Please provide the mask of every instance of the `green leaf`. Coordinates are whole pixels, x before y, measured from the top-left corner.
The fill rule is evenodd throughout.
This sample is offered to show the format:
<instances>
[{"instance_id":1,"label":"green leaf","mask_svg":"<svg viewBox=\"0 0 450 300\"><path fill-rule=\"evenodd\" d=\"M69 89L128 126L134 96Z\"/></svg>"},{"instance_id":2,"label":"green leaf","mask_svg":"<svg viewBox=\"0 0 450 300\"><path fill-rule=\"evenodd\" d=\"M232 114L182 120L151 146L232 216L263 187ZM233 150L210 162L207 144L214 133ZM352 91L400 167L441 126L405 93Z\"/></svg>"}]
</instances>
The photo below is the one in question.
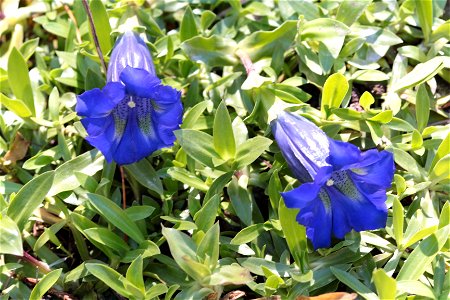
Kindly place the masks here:
<instances>
[{"instance_id":1,"label":"green leaf","mask_svg":"<svg viewBox=\"0 0 450 300\"><path fill-rule=\"evenodd\" d=\"M189 5L188 5L183 16L183 18L180 25L180 42L184 42L185 40L189 39L198 35L198 33L195 18Z\"/></svg>"},{"instance_id":2,"label":"green leaf","mask_svg":"<svg viewBox=\"0 0 450 300\"><path fill-rule=\"evenodd\" d=\"M219 268L218 271L212 274L209 280L209 285L217 285L221 286L224 285L243 285L252 281L253 279L249 271L246 269L240 266L236 263L232 263L231 265L226 265Z\"/></svg>"},{"instance_id":3,"label":"green leaf","mask_svg":"<svg viewBox=\"0 0 450 300\"><path fill-rule=\"evenodd\" d=\"M446 179L450 179L450 154L447 154L447 155L440 159L433 168L430 173L430 180L435 184L441 181Z\"/></svg>"},{"instance_id":4,"label":"green leaf","mask_svg":"<svg viewBox=\"0 0 450 300\"><path fill-rule=\"evenodd\" d=\"M110 248L114 251L118 253L124 253L130 249L128 245L117 235L110 230L105 228L95 227L97 228L91 228L84 230L84 232L88 238L96 241L101 244L105 245L105 246Z\"/></svg>"},{"instance_id":5,"label":"green leaf","mask_svg":"<svg viewBox=\"0 0 450 300\"><path fill-rule=\"evenodd\" d=\"M431 59L424 63L421 63L415 66L413 70L404 76L393 85L392 89L394 92L424 83L432 78L441 70L445 67L449 68L450 64L450 57L438 56Z\"/></svg>"},{"instance_id":6,"label":"green leaf","mask_svg":"<svg viewBox=\"0 0 450 300\"><path fill-rule=\"evenodd\" d=\"M244 224L248 226L252 224L252 219L253 203L251 195L248 189L241 186L237 178L233 177L232 181L229 184L227 191L236 214Z\"/></svg>"},{"instance_id":7,"label":"green leaf","mask_svg":"<svg viewBox=\"0 0 450 300\"><path fill-rule=\"evenodd\" d=\"M113 225L129 236L138 243L142 243L145 239L143 235L136 224L128 217L128 215L113 202L109 199L105 197L96 194L88 193L87 197L89 201L95 208L100 215L101 215Z\"/></svg>"},{"instance_id":8,"label":"green leaf","mask_svg":"<svg viewBox=\"0 0 450 300\"><path fill-rule=\"evenodd\" d=\"M368 287L361 283L358 279L346 272L342 270L335 267L330 267L331 272L337 277L339 281L340 281L349 287L360 295L365 299L370 300L375 300L379 299Z\"/></svg>"},{"instance_id":9,"label":"green leaf","mask_svg":"<svg viewBox=\"0 0 450 300\"><path fill-rule=\"evenodd\" d=\"M216 219L217 213L220 203L220 198L217 194L213 196L203 204L202 208L194 215L194 219L198 229L202 230L205 232L209 230L214 223Z\"/></svg>"},{"instance_id":10,"label":"green leaf","mask_svg":"<svg viewBox=\"0 0 450 300\"><path fill-rule=\"evenodd\" d=\"M138 288L143 293L145 293L145 286L143 278L143 259L141 255L139 255L130 265L127 270L126 275L126 279L132 284Z\"/></svg>"},{"instance_id":11,"label":"green leaf","mask_svg":"<svg viewBox=\"0 0 450 300\"><path fill-rule=\"evenodd\" d=\"M265 231L264 224L254 224L247 227L246 227L236 234L236 235L230 242L230 244L235 245L239 245L247 243L252 241L258 237L261 233Z\"/></svg>"},{"instance_id":12,"label":"green leaf","mask_svg":"<svg viewBox=\"0 0 450 300\"><path fill-rule=\"evenodd\" d=\"M424 37L426 43L429 39L433 23L433 1L431 0L415 0L417 17L418 15L419 24L422 30Z\"/></svg>"},{"instance_id":13,"label":"green leaf","mask_svg":"<svg viewBox=\"0 0 450 300\"><path fill-rule=\"evenodd\" d=\"M290 209L286 207L284 201L280 201L279 204L278 212L281 225L287 243L292 256L294 259L298 267L302 269L303 273L306 271L306 267L308 264L307 257L308 259L308 250L306 232L305 227L301 225L297 222L296 217L298 213L298 209Z\"/></svg>"},{"instance_id":14,"label":"green leaf","mask_svg":"<svg viewBox=\"0 0 450 300\"><path fill-rule=\"evenodd\" d=\"M35 209L39 207L52 186L55 173L54 171L49 171L34 178L22 187L14 198L10 201L7 214L11 219L15 221L20 231L23 231L24 226Z\"/></svg>"},{"instance_id":15,"label":"green leaf","mask_svg":"<svg viewBox=\"0 0 450 300\"><path fill-rule=\"evenodd\" d=\"M192 61L200 61L209 67L213 67L235 65L239 62L234 54L236 47L236 42L233 40L218 36L219 35L214 35L208 38L197 36L183 42L180 46L183 51L189 56Z\"/></svg>"},{"instance_id":16,"label":"green leaf","mask_svg":"<svg viewBox=\"0 0 450 300\"><path fill-rule=\"evenodd\" d=\"M27 64L24 58L20 52L15 48L13 48L9 56L8 63L8 79L9 85L16 98L21 100L29 110L32 116L35 116L35 110L34 99L30 80L28 70Z\"/></svg>"},{"instance_id":17,"label":"green leaf","mask_svg":"<svg viewBox=\"0 0 450 300\"><path fill-rule=\"evenodd\" d=\"M418 89L416 96L416 114L417 124L419 132L422 132L425 127L427 126L430 112L430 101L431 99L429 97L428 88L426 84L421 84Z\"/></svg>"},{"instance_id":18,"label":"green leaf","mask_svg":"<svg viewBox=\"0 0 450 300\"><path fill-rule=\"evenodd\" d=\"M340 106L349 88L349 84L344 75L337 73L330 76L329 76L324 85L322 94L321 103L321 110L324 116L328 117L330 113L330 109L341 107Z\"/></svg>"},{"instance_id":19,"label":"green leaf","mask_svg":"<svg viewBox=\"0 0 450 300\"><path fill-rule=\"evenodd\" d=\"M297 32L297 21L287 21L272 31L257 31L252 33L240 41L238 45L238 48L248 55L253 62L255 62L264 57L271 57L275 48L280 49L283 53L293 44L294 38Z\"/></svg>"},{"instance_id":20,"label":"green leaf","mask_svg":"<svg viewBox=\"0 0 450 300\"><path fill-rule=\"evenodd\" d=\"M186 114L182 124L181 123L181 128L185 129L189 129L193 127L206 108L208 104L208 102L206 101L202 101L197 104L189 110Z\"/></svg>"},{"instance_id":21,"label":"green leaf","mask_svg":"<svg viewBox=\"0 0 450 300\"><path fill-rule=\"evenodd\" d=\"M432 32L430 40L432 42L434 42L441 38L445 38L449 40L450 40L449 36L450 28L450 20L447 20L446 22L440 25Z\"/></svg>"},{"instance_id":22,"label":"green leaf","mask_svg":"<svg viewBox=\"0 0 450 300\"><path fill-rule=\"evenodd\" d=\"M392 120L393 116L393 112L391 110L387 110L379 113L373 117L369 118L368 120L381 123L382 124L386 124L390 122Z\"/></svg>"},{"instance_id":23,"label":"green leaf","mask_svg":"<svg viewBox=\"0 0 450 300\"><path fill-rule=\"evenodd\" d=\"M387 275L385 271L382 269L378 269L373 272L373 281L374 281L377 292L380 299L395 299L396 297L397 284L396 280Z\"/></svg>"},{"instance_id":24,"label":"green leaf","mask_svg":"<svg viewBox=\"0 0 450 300\"><path fill-rule=\"evenodd\" d=\"M39 38L33 38L35 39L30 39L23 43L19 50L24 58L25 61L28 61L34 53L39 44Z\"/></svg>"},{"instance_id":25,"label":"green leaf","mask_svg":"<svg viewBox=\"0 0 450 300\"><path fill-rule=\"evenodd\" d=\"M154 191L159 194L162 195L164 191L162 183L158 175L153 167L147 159L143 159L135 163L124 166L124 167L134 179L135 179L141 184L147 188Z\"/></svg>"},{"instance_id":26,"label":"green leaf","mask_svg":"<svg viewBox=\"0 0 450 300\"><path fill-rule=\"evenodd\" d=\"M365 91L361 96L359 101L360 105L364 108L364 110L368 111L369 110L371 105L375 102L374 97L369 92Z\"/></svg>"},{"instance_id":27,"label":"green leaf","mask_svg":"<svg viewBox=\"0 0 450 300\"><path fill-rule=\"evenodd\" d=\"M358 20L358 19L363 13L366 8L373 0L361 0L357 1L351 0L344 0L340 5L335 19L341 22L348 26L352 25L352 24Z\"/></svg>"},{"instance_id":28,"label":"green leaf","mask_svg":"<svg viewBox=\"0 0 450 300\"><path fill-rule=\"evenodd\" d=\"M24 255L23 254L22 240L21 233L15 222L9 217L5 215L0 214L0 254L10 254L20 256Z\"/></svg>"},{"instance_id":29,"label":"green leaf","mask_svg":"<svg viewBox=\"0 0 450 300\"><path fill-rule=\"evenodd\" d=\"M49 192L49 196L52 196L62 192L72 190L80 186L80 183L77 179L75 172L82 173L89 176L93 175L103 168L103 164L104 158L101 153L97 150L91 150L91 151L84 153L69 161L56 168L55 173L55 179L51 188Z\"/></svg>"},{"instance_id":30,"label":"green leaf","mask_svg":"<svg viewBox=\"0 0 450 300\"><path fill-rule=\"evenodd\" d=\"M209 276L209 268L197 262L196 253L197 251L195 243L185 234L175 229L163 227L162 232L168 243L172 256L181 269L197 281L200 282L206 277Z\"/></svg>"},{"instance_id":31,"label":"green leaf","mask_svg":"<svg viewBox=\"0 0 450 300\"><path fill-rule=\"evenodd\" d=\"M94 23L101 50L104 56L111 50L112 46L111 37L110 38L111 28L107 12L102 1L90 1L90 7L94 21Z\"/></svg>"},{"instance_id":32,"label":"green leaf","mask_svg":"<svg viewBox=\"0 0 450 300\"><path fill-rule=\"evenodd\" d=\"M186 153L193 158L203 164L212 168L216 165L213 163L213 159L217 160L221 160L219 154L215 151L213 137L203 132L194 130L185 129L175 131L175 134L180 144L183 148Z\"/></svg>"},{"instance_id":33,"label":"green leaf","mask_svg":"<svg viewBox=\"0 0 450 300\"><path fill-rule=\"evenodd\" d=\"M272 144L272 140L261 136L257 136L250 139L239 145L237 149L235 162L233 166L235 170L236 169L240 169L251 164L253 162L259 157L260 157L262 153L268 149L268 147Z\"/></svg>"},{"instance_id":34,"label":"green leaf","mask_svg":"<svg viewBox=\"0 0 450 300\"><path fill-rule=\"evenodd\" d=\"M217 108L216 113L214 120L213 133L214 147L216 151L224 160L228 160L235 157L236 151L236 146L232 126L230 117L226 106L224 102L222 101Z\"/></svg>"},{"instance_id":35,"label":"green leaf","mask_svg":"<svg viewBox=\"0 0 450 300\"><path fill-rule=\"evenodd\" d=\"M145 299L156 299L154 298L161 299L157 297L168 292L168 289L166 285L161 283L151 286L146 292L145 295Z\"/></svg>"},{"instance_id":36,"label":"green leaf","mask_svg":"<svg viewBox=\"0 0 450 300\"><path fill-rule=\"evenodd\" d=\"M36 285L33 289L30 295L29 299L42 299L42 298L49 289L57 282L59 278L62 273L62 269L59 269L52 271L44 276Z\"/></svg>"},{"instance_id":37,"label":"green leaf","mask_svg":"<svg viewBox=\"0 0 450 300\"><path fill-rule=\"evenodd\" d=\"M434 293L432 288L417 280L400 280L397 282L398 290L401 291L406 294L413 295L422 296L431 299L438 299ZM415 297L418 298L420 297Z\"/></svg>"},{"instance_id":38,"label":"green leaf","mask_svg":"<svg viewBox=\"0 0 450 300\"><path fill-rule=\"evenodd\" d=\"M424 273L426 269L431 263L448 238L449 233L450 225L447 225L429 236L426 239L422 240L409 256L405 262L399 273L397 277L397 281L406 280L418 280L420 276Z\"/></svg>"},{"instance_id":39,"label":"green leaf","mask_svg":"<svg viewBox=\"0 0 450 300\"><path fill-rule=\"evenodd\" d=\"M218 223L216 223L208 230L203 238L200 243L197 250L197 255L200 260L205 263L205 262L209 261L209 266L208 266L211 270L215 269L219 259L219 250L220 240L219 242L220 234L220 228Z\"/></svg>"},{"instance_id":40,"label":"green leaf","mask_svg":"<svg viewBox=\"0 0 450 300\"><path fill-rule=\"evenodd\" d=\"M1 93L0 94L0 103L6 107L6 108L14 113L18 116L22 118L24 118L32 116L32 112L31 111L24 102L20 99L12 99L8 97Z\"/></svg>"},{"instance_id":41,"label":"green leaf","mask_svg":"<svg viewBox=\"0 0 450 300\"><path fill-rule=\"evenodd\" d=\"M440 160L445 156L449 154L450 154L450 132L449 132L443 141L442 141L437 150L434 158L430 167L430 169L434 169L433 168L439 160Z\"/></svg>"},{"instance_id":42,"label":"green leaf","mask_svg":"<svg viewBox=\"0 0 450 300\"><path fill-rule=\"evenodd\" d=\"M109 287L118 293L123 296L128 297L132 296L132 293L126 289L132 284L122 275L113 269L103 264L95 263L86 263L85 268L93 275L105 283Z\"/></svg>"},{"instance_id":43,"label":"green leaf","mask_svg":"<svg viewBox=\"0 0 450 300\"><path fill-rule=\"evenodd\" d=\"M172 178L190 186L205 192L209 189L209 187L204 181L200 179L196 176L185 169L181 168L173 167L167 170L167 174L171 176Z\"/></svg>"},{"instance_id":44,"label":"green leaf","mask_svg":"<svg viewBox=\"0 0 450 300\"><path fill-rule=\"evenodd\" d=\"M394 198L393 207L393 227L394 235L396 242L397 246L398 246L402 245L403 237L404 210L402 205L397 196Z\"/></svg>"},{"instance_id":45,"label":"green leaf","mask_svg":"<svg viewBox=\"0 0 450 300\"><path fill-rule=\"evenodd\" d=\"M389 75L381 71L377 70L359 70L352 74L351 79L355 81L356 82L374 82L387 81L390 79Z\"/></svg>"}]
</instances>

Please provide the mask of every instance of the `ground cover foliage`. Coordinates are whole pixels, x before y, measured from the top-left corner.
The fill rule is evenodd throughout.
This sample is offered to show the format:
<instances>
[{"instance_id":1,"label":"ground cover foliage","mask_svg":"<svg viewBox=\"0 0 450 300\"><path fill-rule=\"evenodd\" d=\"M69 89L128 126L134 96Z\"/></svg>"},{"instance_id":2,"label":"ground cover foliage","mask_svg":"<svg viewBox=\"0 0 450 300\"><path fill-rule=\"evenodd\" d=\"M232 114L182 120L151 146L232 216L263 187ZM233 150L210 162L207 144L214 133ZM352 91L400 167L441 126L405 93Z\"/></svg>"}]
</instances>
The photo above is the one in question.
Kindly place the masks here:
<instances>
[{"instance_id":1,"label":"ground cover foliage","mask_svg":"<svg viewBox=\"0 0 450 300\"><path fill-rule=\"evenodd\" d=\"M90 89L105 86L105 78L82 1L4 0L2 6L0 60L1 113L0 118L1 179L0 184L0 299L76 299L250 299L274 296L288 299L334 292L357 293L360 299L447 299L450 291L449 258L450 206L448 202L450 183L450 140L448 119L450 50L448 45L450 28L444 0L276 1L90 1L100 48L106 60L123 26L140 25L133 30L146 35L157 73L164 83L182 91L184 117L174 147L161 149L145 159L120 169L83 140L86 134L75 111L76 96ZM392 186L387 192L388 219L385 229L347 234L344 240L333 240L332 248L313 250L303 227L294 220L298 210L286 208L280 194L298 185L273 139L270 124L281 110L289 110L314 122L332 138L350 142L362 149L382 148L394 153L396 169ZM354 296L334 293L328 299Z\"/></svg>"}]
</instances>

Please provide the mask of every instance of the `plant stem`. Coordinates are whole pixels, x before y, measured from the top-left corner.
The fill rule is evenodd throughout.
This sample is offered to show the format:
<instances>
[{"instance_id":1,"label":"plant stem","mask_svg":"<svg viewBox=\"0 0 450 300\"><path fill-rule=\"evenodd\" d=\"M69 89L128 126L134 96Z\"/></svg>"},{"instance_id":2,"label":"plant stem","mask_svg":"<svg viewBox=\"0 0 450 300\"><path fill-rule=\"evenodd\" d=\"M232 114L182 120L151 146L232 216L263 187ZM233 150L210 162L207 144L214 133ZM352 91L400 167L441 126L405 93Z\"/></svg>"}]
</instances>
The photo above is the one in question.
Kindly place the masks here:
<instances>
[{"instance_id":1,"label":"plant stem","mask_svg":"<svg viewBox=\"0 0 450 300\"><path fill-rule=\"evenodd\" d=\"M88 3L87 0L82 0L83 5L86 11L90 25L95 46L101 62L101 64L105 74L107 74L107 68L104 59L103 54L101 50L98 38L96 31L94 22L92 14Z\"/></svg>"}]
</instances>

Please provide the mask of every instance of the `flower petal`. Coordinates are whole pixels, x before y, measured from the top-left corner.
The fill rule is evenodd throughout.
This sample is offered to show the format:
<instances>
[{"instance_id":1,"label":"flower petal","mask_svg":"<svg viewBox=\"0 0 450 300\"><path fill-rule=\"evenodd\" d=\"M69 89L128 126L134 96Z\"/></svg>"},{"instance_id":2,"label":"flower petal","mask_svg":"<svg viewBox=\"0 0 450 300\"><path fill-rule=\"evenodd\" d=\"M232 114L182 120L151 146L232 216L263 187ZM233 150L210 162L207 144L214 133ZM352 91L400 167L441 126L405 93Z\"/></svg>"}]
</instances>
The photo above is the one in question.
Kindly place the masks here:
<instances>
[{"instance_id":1,"label":"flower petal","mask_svg":"<svg viewBox=\"0 0 450 300\"><path fill-rule=\"evenodd\" d=\"M363 194L360 199L355 200L349 198L334 187L330 188L326 188L332 202L332 206L338 206L345 212L349 226L356 231L373 230L385 227L387 219L387 210L386 206L382 207L377 207L367 198Z\"/></svg>"},{"instance_id":2,"label":"flower petal","mask_svg":"<svg viewBox=\"0 0 450 300\"><path fill-rule=\"evenodd\" d=\"M104 87L103 91L97 88L87 91L77 97L76 111L78 115L87 117L98 118L107 116L112 110L125 96L124 91L123 85L116 83L109 83Z\"/></svg>"},{"instance_id":3,"label":"flower petal","mask_svg":"<svg viewBox=\"0 0 450 300\"><path fill-rule=\"evenodd\" d=\"M161 83L158 77L149 73L143 69L133 68L128 66L123 69L120 75L120 79L125 85L126 90L128 94L143 98L152 98L154 92L154 88Z\"/></svg>"},{"instance_id":4,"label":"flower petal","mask_svg":"<svg viewBox=\"0 0 450 300\"><path fill-rule=\"evenodd\" d=\"M119 82L122 70L128 66L135 68L143 69L154 75L156 74L150 53L144 41L135 33L131 31L127 31L118 39L110 56L110 61L108 66L107 79L108 82Z\"/></svg>"},{"instance_id":5,"label":"flower petal","mask_svg":"<svg viewBox=\"0 0 450 300\"><path fill-rule=\"evenodd\" d=\"M355 180L368 184L373 184L385 189L390 187L392 182L395 169L394 159L392 153L384 150L379 153L377 149L367 151L362 154L362 161L372 161L372 164L363 166L356 165L350 169L351 173L351 177Z\"/></svg>"},{"instance_id":6,"label":"flower petal","mask_svg":"<svg viewBox=\"0 0 450 300\"><path fill-rule=\"evenodd\" d=\"M329 138L330 151L330 155L328 159L329 163L333 166L335 170L341 170L345 169L349 166L360 161L361 157L361 153L360 149L351 143L338 141Z\"/></svg>"},{"instance_id":7,"label":"flower petal","mask_svg":"<svg viewBox=\"0 0 450 300\"><path fill-rule=\"evenodd\" d=\"M315 198L317 199L311 203L313 204L301 210L298 214L296 219L298 223L306 227L306 232L307 236L311 241L313 245L314 249L329 247L331 243L331 235L332 217L330 208L327 210L324 205L320 198Z\"/></svg>"},{"instance_id":8,"label":"flower petal","mask_svg":"<svg viewBox=\"0 0 450 300\"><path fill-rule=\"evenodd\" d=\"M105 157L108 162L112 162L113 158L112 155L112 151L115 145L114 144L115 128L113 118L111 115L104 118L85 118L81 120L82 123L89 135L85 139L93 146L100 150Z\"/></svg>"},{"instance_id":9,"label":"flower petal","mask_svg":"<svg viewBox=\"0 0 450 300\"><path fill-rule=\"evenodd\" d=\"M316 174L319 168L330 165L326 161L329 151L328 139L324 132L311 122L302 117L286 112L281 112L276 121L272 123L272 128L274 136L280 149L295 177L302 182L312 181Z\"/></svg>"},{"instance_id":10,"label":"flower petal","mask_svg":"<svg viewBox=\"0 0 450 300\"><path fill-rule=\"evenodd\" d=\"M151 130L144 135L139 125L136 110L130 110L124 132L117 144L113 153L113 158L119 165L130 164L142 159L148 156L156 150L164 146L160 141L151 127L150 128Z\"/></svg>"},{"instance_id":11,"label":"flower petal","mask_svg":"<svg viewBox=\"0 0 450 300\"><path fill-rule=\"evenodd\" d=\"M313 182L305 183L296 188L286 192L281 193L285 203L286 207L291 208L298 208L302 209L309 205L312 201L316 199L318 194L321 187Z\"/></svg>"}]
</instances>

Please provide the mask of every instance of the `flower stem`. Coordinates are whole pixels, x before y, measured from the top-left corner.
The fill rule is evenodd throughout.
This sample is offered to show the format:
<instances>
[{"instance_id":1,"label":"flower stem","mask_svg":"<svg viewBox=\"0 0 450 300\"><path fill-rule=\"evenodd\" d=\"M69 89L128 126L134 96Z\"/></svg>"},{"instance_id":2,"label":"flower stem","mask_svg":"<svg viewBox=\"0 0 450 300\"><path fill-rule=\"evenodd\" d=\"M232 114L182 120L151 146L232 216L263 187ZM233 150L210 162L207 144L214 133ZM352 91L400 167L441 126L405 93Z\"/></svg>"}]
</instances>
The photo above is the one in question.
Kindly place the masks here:
<instances>
[{"instance_id":1,"label":"flower stem","mask_svg":"<svg viewBox=\"0 0 450 300\"><path fill-rule=\"evenodd\" d=\"M90 25L95 46L101 62L101 64L105 74L107 73L107 68L104 59L103 54L101 50L98 38L96 31L94 22L91 10L87 1L88 0L82 0L83 5L86 11Z\"/></svg>"}]
</instances>

